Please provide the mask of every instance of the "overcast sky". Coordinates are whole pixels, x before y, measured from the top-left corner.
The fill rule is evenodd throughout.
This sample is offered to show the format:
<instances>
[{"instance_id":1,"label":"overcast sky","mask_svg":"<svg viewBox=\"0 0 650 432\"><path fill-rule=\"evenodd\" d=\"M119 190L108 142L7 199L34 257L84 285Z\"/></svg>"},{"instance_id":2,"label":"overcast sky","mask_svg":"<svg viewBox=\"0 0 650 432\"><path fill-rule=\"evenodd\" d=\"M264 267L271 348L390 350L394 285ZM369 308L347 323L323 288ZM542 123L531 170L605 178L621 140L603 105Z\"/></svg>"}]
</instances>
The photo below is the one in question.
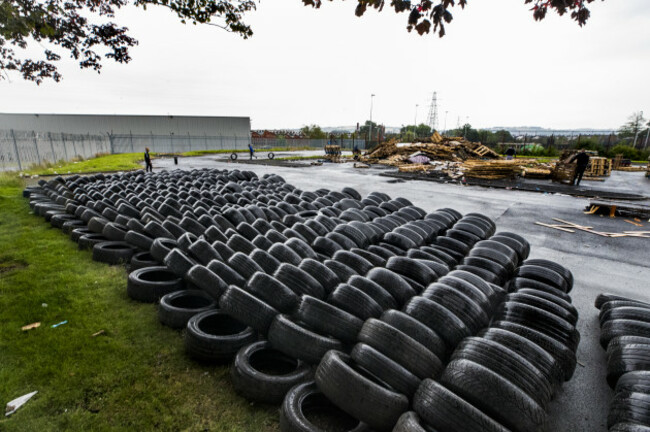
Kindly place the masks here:
<instances>
[{"instance_id":1,"label":"overcast sky","mask_svg":"<svg viewBox=\"0 0 650 432\"><path fill-rule=\"evenodd\" d=\"M381 14L371 9L360 19L354 15L355 0L327 2L318 10L303 6L301 0L266 0L246 19L256 33L249 41L211 26L182 25L168 10L151 7L146 11L130 7L120 12L116 22L128 26L140 45L132 50L133 61L127 65L105 64L102 74L80 69L71 61L59 61L64 80L60 83L31 84L13 75L11 81L0 81L0 112L115 114L154 114L224 116L250 116L253 128L296 128L310 123L325 126L352 125L369 119L371 94L375 94L372 119L392 127L426 121L433 90L438 92L439 129L469 122L475 127L506 126L539 126L551 128L618 128L633 111L645 110L650 117L650 0L603 1L591 3L592 17L582 29L567 16L560 18L551 13L543 22L535 22L524 0L470 1L466 10L457 10L444 38L406 32L406 14L397 15L387 7Z\"/></svg>"}]
</instances>

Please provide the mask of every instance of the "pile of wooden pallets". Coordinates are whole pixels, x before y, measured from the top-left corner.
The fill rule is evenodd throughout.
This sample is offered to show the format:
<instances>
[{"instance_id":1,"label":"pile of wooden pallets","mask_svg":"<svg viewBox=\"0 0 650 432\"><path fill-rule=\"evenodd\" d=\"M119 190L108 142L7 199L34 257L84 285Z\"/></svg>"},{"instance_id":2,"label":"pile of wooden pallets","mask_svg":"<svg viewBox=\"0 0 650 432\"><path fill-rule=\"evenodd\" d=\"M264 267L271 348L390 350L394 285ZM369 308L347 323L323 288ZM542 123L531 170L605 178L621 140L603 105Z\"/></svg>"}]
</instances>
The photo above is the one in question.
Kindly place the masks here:
<instances>
[{"instance_id":1,"label":"pile of wooden pallets","mask_svg":"<svg viewBox=\"0 0 650 432\"><path fill-rule=\"evenodd\" d=\"M622 154L617 154L613 160L612 162L613 168L614 169L618 169L621 167L623 156Z\"/></svg>"},{"instance_id":2,"label":"pile of wooden pallets","mask_svg":"<svg viewBox=\"0 0 650 432\"><path fill-rule=\"evenodd\" d=\"M464 175L469 178L494 179L514 178L522 173L522 167L517 161L511 160L485 161L469 160L462 165L464 171Z\"/></svg>"},{"instance_id":3,"label":"pile of wooden pallets","mask_svg":"<svg viewBox=\"0 0 650 432\"><path fill-rule=\"evenodd\" d=\"M588 177L606 177L611 175L612 165L611 161L609 159L602 157L591 157L588 165L583 176Z\"/></svg>"},{"instance_id":4,"label":"pile of wooden pallets","mask_svg":"<svg viewBox=\"0 0 650 432\"><path fill-rule=\"evenodd\" d=\"M548 179L551 177L552 169L549 167L543 167L524 167L522 174L523 177L531 179Z\"/></svg>"},{"instance_id":5,"label":"pile of wooden pallets","mask_svg":"<svg viewBox=\"0 0 650 432\"><path fill-rule=\"evenodd\" d=\"M551 172L551 177L553 182L566 183L572 183L575 176L576 168L576 164L570 163L564 163L558 162Z\"/></svg>"}]
</instances>

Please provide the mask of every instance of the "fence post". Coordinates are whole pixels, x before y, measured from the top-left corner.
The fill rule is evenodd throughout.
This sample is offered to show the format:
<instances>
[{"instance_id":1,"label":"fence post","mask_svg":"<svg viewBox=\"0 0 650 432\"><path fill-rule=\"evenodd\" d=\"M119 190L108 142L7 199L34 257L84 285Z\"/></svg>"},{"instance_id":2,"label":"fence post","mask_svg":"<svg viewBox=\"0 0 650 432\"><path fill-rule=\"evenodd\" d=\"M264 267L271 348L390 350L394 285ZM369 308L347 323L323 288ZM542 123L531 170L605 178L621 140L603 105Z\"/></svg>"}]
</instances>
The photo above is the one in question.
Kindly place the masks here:
<instances>
[{"instance_id":1,"label":"fence post","mask_svg":"<svg viewBox=\"0 0 650 432\"><path fill-rule=\"evenodd\" d=\"M41 159L38 147L37 139L35 131L32 131L33 135L33 139L36 153L37 158L40 164L41 162L42 164L42 159Z\"/></svg>"},{"instance_id":2,"label":"fence post","mask_svg":"<svg viewBox=\"0 0 650 432\"><path fill-rule=\"evenodd\" d=\"M82 152L81 156L82 158L86 158L85 153L86 153L85 146L85 139L83 135L81 135L81 142Z\"/></svg>"},{"instance_id":3,"label":"fence post","mask_svg":"<svg viewBox=\"0 0 650 432\"><path fill-rule=\"evenodd\" d=\"M132 132L130 130L130 141L132 153L134 153L134 148Z\"/></svg>"},{"instance_id":4,"label":"fence post","mask_svg":"<svg viewBox=\"0 0 650 432\"><path fill-rule=\"evenodd\" d=\"M52 162L56 162L56 157L54 149L52 137L50 132L48 132L48 141L49 139L52 155Z\"/></svg>"},{"instance_id":5,"label":"fence post","mask_svg":"<svg viewBox=\"0 0 650 432\"><path fill-rule=\"evenodd\" d=\"M115 153L114 148L114 138L112 134L113 133L108 133L109 142L110 148L110 153L113 154Z\"/></svg>"},{"instance_id":6,"label":"fence post","mask_svg":"<svg viewBox=\"0 0 650 432\"><path fill-rule=\"evenodd\" d=\"M63 133L61 133L61 138L63 145L64 151L65 161L68 161L69 160L68 156L66 143L65 138Z\"/></svg>"},{"instance_id":7,"label":"fence post","mask_svg":"<svg viewBox=\"0 0 650 432\"><path fill-rule=\"evenodd\" d=\"M79 156L77 150L76 151L75 139L73 135L71 140L73 148L74 155L72 156L75 157Z\"/></svg>"},{"instance_id":8,"label":"fence post","mask_svg":"<svg viewBox=\"0 0 650 432\"><path fill-rule=\"evenodd\" d=\"M14 147L15 152L16 156L18 162L19 170L22 171L22 167L20 158L18 150L17 142L14 131L15 130L11 129L11 133L13 141Z\"/></svg>"}]
</instances>

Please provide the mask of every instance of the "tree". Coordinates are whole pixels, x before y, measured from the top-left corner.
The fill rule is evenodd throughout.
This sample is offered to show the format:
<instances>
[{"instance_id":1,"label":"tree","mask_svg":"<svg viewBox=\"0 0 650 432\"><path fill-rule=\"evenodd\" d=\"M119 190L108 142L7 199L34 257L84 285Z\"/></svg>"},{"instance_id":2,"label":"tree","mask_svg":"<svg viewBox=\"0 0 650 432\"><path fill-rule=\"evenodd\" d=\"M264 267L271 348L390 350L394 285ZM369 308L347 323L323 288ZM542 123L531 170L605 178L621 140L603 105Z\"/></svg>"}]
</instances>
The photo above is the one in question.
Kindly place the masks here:
<instances>
[{"instance_id":1,"label":"tree","mask_svg":"<svg viewBox=\"0 0 650 432\"><path fill-rule=\"evenodd\" d=\"M376 140L378 129L378 124L369 120L367 120L364 125L360 127L358 136L362 139L368 139L369 131L370 126L372 125L372 135Z\"/></svg>"},{"instance_id":2,"label":"tree","mask_svg":"<svg viewBox=\"0 0 650 432\"><path fill-rule=\"evenodd\" d=\"M44 79L52 79L57 82L62 79L56 64L65 54L79 62L80 68L90 68L100 73L104 59L111 59L119 63L127 63L131 60L129 49L139 43L128 34L128 29L111 21L116 10L129 4L141 7L154 6L166 7L175 12L182 23L213 25L247 38L253 36L253 31L243 20L246 13L256 8L257 0L13 0L1 0L0 5L0 79L7 78L10 71L20 73L24 79L40 84ZM467 0L395 0L391 0L390 6L397 13L408 13L407 31L415 30L421 35L429 33L433 23L433 32L442 37L445 33L445 25L453 20L451 9L457 6L465 8ZM534 20L542 20L550 9L561 15L571 11L571 16L581 26L585 24L590 14L586 5L596 0L523 0L525 4L532 4ZM381 11L385 5L385 0L357 0L356 15L361 17L370 6ZM43 57L35 58L15 50L37 45L43 48ZM302 0L304 5L319 8L324 0Z\"/></svg>"},{"instance_id":3,"label":"tree","mask_svg":"<svg viewBox=\"0 0 650 432\"><path fill-rule=\"evenodd\" d=\"M301 133L311 139L323 139L327 138L327 134L322 130L320 126L316 125L312 125L310 126L305 126L301 129Z\"/></svg>"},{"instance_id":4,"label":"tree","mask_svg":"<svg viewBox=\"0 0 650 432\"><path fill-rule=\"evenodd\" d=\"M628 122L623 125L618 131L618 135L623 138L631 138L635 139L634 145L636 146L636 139L642 132L647 121L643 116L643 112L635 112L630 116L628 118Z\"/></svg>"}]
</instances>

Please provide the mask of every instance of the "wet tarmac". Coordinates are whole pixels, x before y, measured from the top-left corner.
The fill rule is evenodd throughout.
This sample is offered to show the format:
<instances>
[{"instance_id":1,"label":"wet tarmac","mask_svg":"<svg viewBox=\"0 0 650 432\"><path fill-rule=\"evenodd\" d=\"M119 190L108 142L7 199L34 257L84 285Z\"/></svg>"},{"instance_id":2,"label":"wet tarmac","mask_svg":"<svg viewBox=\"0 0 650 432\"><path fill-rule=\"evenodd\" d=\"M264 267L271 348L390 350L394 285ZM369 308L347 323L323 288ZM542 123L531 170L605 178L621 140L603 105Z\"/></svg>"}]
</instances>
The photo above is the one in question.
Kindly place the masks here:
<instances>
[{"instance_id":1,"label":"wet tarmac","mask_svg":"<svg viewBox=\"0 0 650 432\"><path fill-rule=\"evenodd\" d=\"M536 221L553 223L553 217L593 227L597 230L616 232L636 230L649 230L650 222L643 221L644 228L638 228L620 219L583 214L589 199L556 194L538 193L419 181L403 181L379 176L380 169L354 169L351 163L296 167L270 166L229 163L224 158L207 157L199 158L182 158L175 167L172 159L154 161L154 169L187 169L210 168L250 170L258 174L273 173L280 175L288 182L303 190L313 190L324 188L339 190L347 186L355 188L363 195L373 191L385 192L393 197L403 196L429 212L442 207L452 207L463 213L481 212L494 219L500 231L511 231L524 236L531 244L531 258L543 258L553 260L568 267L574 273L575 283L571 296L581 316L577 324L582 337L577 353L579 363L572 380L564 384L550 405L547 431L570 432L605 432L607 414L613 391L606 384L605 352L599 345L600 331L594 301L598 293L609 292L650 302L650 239L638 238L607 238L584 232L568 233L536 225ZM605 188L650 196L650 181L641 173L615 172L606 182L585 182L580 186Z\"/></svg>"}]
</instances>

